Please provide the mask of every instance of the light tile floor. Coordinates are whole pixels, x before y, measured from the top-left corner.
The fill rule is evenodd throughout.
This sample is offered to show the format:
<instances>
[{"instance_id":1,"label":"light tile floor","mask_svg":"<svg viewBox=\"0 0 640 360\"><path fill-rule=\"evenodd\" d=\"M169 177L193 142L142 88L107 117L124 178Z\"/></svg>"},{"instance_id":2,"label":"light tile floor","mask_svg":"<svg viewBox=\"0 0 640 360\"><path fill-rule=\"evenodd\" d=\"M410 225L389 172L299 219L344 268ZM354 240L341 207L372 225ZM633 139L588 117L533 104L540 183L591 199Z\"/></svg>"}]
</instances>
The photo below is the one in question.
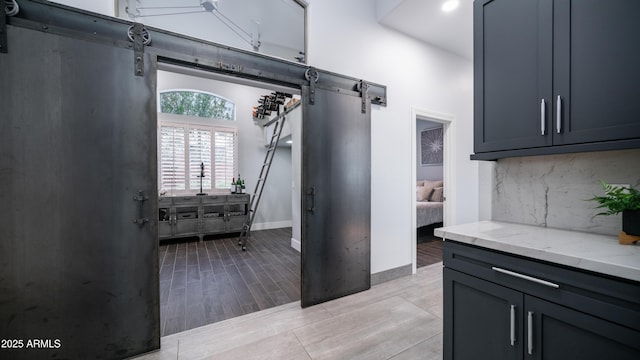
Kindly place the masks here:
<instances>
[{"instance_id":1,"label":"light tile floor","mask_svg":"<svg viewBox=\"0 0 640 360\"><path fill-rule=\"evenodd\" d=\"M442 359L442 262L419 268L416 274L377 285L366 291L311 307L302 309L299 302L295 302L163 337L160 350L143 356L137 359L276 359L280 360L289 359L424 359Z\"/></svg>"}]
</instances>

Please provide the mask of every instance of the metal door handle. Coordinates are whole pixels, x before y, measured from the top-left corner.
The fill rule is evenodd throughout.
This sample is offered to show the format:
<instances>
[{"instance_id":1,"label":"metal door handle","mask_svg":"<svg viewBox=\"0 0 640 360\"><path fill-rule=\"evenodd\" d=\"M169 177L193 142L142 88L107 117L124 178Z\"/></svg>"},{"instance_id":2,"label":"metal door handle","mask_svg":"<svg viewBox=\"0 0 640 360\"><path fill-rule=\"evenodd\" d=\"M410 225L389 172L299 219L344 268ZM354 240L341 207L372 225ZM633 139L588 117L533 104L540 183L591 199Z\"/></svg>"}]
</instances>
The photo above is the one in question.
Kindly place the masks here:
<instances>
[{"instance_id":1,"label":"metal door handle","mask_svg":"<svg viewBox=\"0 0 640 360\"><path fill-rule=\"evenodd\" d=\"M560 134L562 129L561 125L562 113L562 99L560 95L558 95L557 98L557 104L556 111L557 109L556 118L556 129L558 134Z\"/></svg>"},{"instance_id":2,"label":"metal door handle","mask_svg":"<svg viewBox=\"0 0 640 360\"><path fill-rule=\"evenodd\" d=\"M559 285L551 282L533 277L515 272L508 270L496 267L492 267L492 270L508 275L526 280L557 289Z\"/></svg>"},{"instance_id":3,"label":"metal door handle","mask_svg":"<svg viewBox=\"0 0 640 360\"><path fill-rule=\"evenodd\" d=\"M533 349L533 318L534 312L529 311L528 313L527 320L527 333L528 331L527 338L527 342L528 342L527 346L527 350L529 355L532 355Z\"/></svg>"},{"instance_id":4,"label":"metal door handle","mask_svg":"<svg viewBox=\"0 0 640 360\"><path fill-rule=\"evenodd\" d=\"M546 103L544 99L541 99L540 110L540 119L541 131L541 135L544 136L546 132Z\"/></svg>"},{"instance_id":5,"label":"metal door handle","mask_svg":"<svg viewBox=\"0 0 640 360\"><path fill-rule=\"evenodd\" d=\"M515 310L516 306L511 304L510 309L510 344L511 346L515 346L516 339L515 328L515 315L516 317Z\"/></svg>"},{"instance_id":6,"label":"metal door handle","mask_svg":"<svg viewBox=\"0 0 640 360\"><path fill-rule=\"evenodd\" d=\"M311 212L313 215L315 208L315 187L311 187L307 194L310 198L311 199L310 204L311 206L307 208L307 211Z\"/></svg>"}]
</instances>

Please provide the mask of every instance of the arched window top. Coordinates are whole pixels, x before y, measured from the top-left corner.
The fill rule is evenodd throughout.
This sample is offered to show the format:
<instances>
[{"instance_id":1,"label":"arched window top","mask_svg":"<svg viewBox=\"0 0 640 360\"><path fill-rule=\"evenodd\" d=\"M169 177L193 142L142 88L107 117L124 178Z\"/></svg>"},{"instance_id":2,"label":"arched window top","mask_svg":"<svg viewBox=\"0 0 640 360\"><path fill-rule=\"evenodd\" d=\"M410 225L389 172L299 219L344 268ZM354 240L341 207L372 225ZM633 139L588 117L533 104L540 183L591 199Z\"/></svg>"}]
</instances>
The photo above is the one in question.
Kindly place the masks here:
<instances>
[{"instance_id":1,"label":"arched window top","mask_svg":"<svg viewBox=\"0 0 640 360\"><path fill-rule=\"evenodd\" d=\"M160 112L165 113L192 116L206 118L214 118L235 121L235 104L231 101L215 94L198 90L186 89L176 89L161 91L159 97L159 102Z\"/></svg>"}]
</instances>

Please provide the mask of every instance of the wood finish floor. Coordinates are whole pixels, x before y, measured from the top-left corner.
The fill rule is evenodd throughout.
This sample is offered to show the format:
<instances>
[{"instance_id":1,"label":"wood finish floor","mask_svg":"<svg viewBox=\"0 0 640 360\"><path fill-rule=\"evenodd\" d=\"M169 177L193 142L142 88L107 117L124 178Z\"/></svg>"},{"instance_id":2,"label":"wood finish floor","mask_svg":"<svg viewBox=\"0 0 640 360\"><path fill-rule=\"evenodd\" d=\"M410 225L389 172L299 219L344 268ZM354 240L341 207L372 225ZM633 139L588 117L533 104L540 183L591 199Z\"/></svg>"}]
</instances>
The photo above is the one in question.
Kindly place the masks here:
<instances>
[{"instance_id":1,"label":"wood finish floor","mask_svg":"<svg viewBox=\"0 0 640 360\"><path fill-rule=\"evenodd\" d=\"M237 244L237 236L210 238L205 238L204 242L191 241L161 244L159 253L160 267L160 283L161 337L213 323L300 300L300 253L290 247L291 228L269 230L253 231L247 251L242 253ZM427 230L421 229L418 234L417 255L417 267L422 267L442 261L442 240L433 236L433 229Z\"/></svg>"},{"instance_id":2,"label":"wood finish floor","mask_svg":"<svg viewBox=\"0 0 640 360\"><path fill-rule=\"evenodd\" d=\"M280 305L300 300L300 253L290 247L291 228L253 231L246 252L241 251L237 243L237 235L213 239L207 238L202 242L195 241L161 244L159 253L160 273L161 337L175 333Z\"/></svg>"},{"instance_id":3,"label":"wood finish floor","mask_svg":"<svg viewBox=\"0 0 640 360\"><path fill-rule=\"evenodd\" d=\"M418 268L436 263L442 261L442 250L443 242L442 238L437 237L433 235L433 230L438 227L442 227L442 223L417 229L417 244L416 265Z\"/></svg>"},{"instance_id":4,"label":"wood finish floor","mask_svg":"<svg viewBox=\"0 0 640 360\"><path fill-rule=\"evenodd\" d=\"M146 360L161 359L279 359L383 359L406 360L420 359L429 360L442 358L442 263L438 263L418 269L417 274L375 285L369 290L318 305L302 309L299 302L279 306L161 338L161 350L139 357Z\"/></svg>"}]
</instances>

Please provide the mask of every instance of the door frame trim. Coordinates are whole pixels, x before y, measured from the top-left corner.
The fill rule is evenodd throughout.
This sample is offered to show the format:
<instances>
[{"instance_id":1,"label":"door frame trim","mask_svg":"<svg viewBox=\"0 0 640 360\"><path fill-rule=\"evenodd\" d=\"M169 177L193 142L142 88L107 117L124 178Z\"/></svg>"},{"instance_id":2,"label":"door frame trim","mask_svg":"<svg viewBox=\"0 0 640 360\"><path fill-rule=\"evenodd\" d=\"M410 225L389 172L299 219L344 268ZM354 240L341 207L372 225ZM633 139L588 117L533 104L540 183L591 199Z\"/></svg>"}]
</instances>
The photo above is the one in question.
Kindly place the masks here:
<instances>
[{"instance_id":1,"label":"door frame trim","mask_svg":"<svg viewBox=\"0 0 640 360\"><path fill-rule=\"evenodd\" d=\"M455 192L456 182L456 171L453 165L453 159L455 159L455 148L453 145L453 139L455 139L455 121L456 119L454 115L411 106L411 127L411 182L410 186L411 206L411 227L410 231L411 235L412 261L412 274L415 274L417 270L417 226L416 193L415 189L417 178L417 133L416 128L419 118L442 124L444 144L443 151L443 178L445 185L443 191L443 195L446 200L443 206L443 225L446 226L456 223L455 214L453 207L446 204L456 204Z\"/></svg>"}]
</instances>

